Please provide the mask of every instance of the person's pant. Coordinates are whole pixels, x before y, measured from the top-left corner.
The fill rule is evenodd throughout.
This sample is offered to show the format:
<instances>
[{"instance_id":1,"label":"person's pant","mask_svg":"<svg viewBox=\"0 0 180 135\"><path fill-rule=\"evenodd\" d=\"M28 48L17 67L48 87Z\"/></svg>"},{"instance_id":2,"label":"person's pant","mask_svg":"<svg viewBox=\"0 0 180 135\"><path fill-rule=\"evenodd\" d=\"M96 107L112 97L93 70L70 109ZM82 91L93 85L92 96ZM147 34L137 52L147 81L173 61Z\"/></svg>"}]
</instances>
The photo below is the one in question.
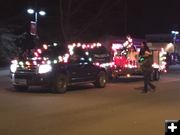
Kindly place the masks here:
<instances>
[{"instance_id":1,"label":"person's pant","mask_svg":"<svg viewBox=\"0 0 180 135\"><path fill-rule=\"evenodd\" d=\"M146 91L147 93L148 87L149 86L153 89L156 87L150 82L151 76L151 72L144 72L144 91Z\"/></svg>"}]
</instances>

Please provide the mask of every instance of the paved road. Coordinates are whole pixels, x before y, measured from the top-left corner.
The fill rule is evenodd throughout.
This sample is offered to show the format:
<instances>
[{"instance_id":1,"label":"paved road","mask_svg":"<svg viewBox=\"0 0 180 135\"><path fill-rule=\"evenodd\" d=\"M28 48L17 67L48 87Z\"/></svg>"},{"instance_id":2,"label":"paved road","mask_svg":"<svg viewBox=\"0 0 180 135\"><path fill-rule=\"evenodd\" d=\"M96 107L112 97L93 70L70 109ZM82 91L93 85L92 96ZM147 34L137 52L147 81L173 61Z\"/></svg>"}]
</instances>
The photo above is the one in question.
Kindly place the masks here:
<instances>
[{"instance_id":1,"label":"paved road","mask_svg":"<svg viewBox=\"0 0 180 135\"><path fill-rule=\"evenodd\" d=\"M10 72L9 68L7 67L5 68L0 68L0 76L7 76Z\"/></svg>"},{"instance_id":2,"label":"paved road","mask_svg":"<svg viewBox=\"0 0 180 135\"><path fill-rule=\"evenodd\" d=\"M157 90L155 93L141 94L140 90L142 86L142 81L129 81L109 83L105 89L99 89L95 88L91 85L88 85L73 87L65 94L52 94L49 90L34 88L26 92L17 92L12 89L9 78L6 76L0 76L0 135L133 135L164 135L164 121L167 119L180 119L180 72L173 72L163 76L159 82L154 82L157 86Z\"/></svg>"}]
</instances>

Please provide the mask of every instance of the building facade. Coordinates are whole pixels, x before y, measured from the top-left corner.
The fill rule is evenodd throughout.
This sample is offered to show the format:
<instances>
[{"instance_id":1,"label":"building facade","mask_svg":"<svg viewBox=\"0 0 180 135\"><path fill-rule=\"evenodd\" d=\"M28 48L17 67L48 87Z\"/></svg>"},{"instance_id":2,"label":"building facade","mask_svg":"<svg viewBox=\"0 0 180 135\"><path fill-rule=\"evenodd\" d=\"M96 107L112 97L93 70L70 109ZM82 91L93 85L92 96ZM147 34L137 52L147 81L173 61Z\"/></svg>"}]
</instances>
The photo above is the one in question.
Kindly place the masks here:
<instances>
[{"instance_id":1,"label":"building facade","mask_svg":"<svg viewBox=\"0 0 180 135\"><path fill-rule=\"evenodd\" d=\"M173 35L171 34L150 34L146 35L146 40L149 47L153 49L159 49L164 48L164 50L170 53L178 53L179 55L180 51L180 36L176 35L178 36L174 39Z\"/></svg>"}]
</instances>

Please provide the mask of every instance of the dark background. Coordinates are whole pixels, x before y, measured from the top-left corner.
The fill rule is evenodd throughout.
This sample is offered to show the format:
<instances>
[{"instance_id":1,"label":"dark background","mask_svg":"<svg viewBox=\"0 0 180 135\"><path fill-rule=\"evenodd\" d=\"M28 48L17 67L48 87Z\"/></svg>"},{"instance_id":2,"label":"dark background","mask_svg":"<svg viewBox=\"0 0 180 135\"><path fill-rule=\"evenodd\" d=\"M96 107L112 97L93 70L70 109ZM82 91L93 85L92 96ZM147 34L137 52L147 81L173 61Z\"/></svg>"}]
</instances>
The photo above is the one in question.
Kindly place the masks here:
<instances>
[{"instance_id":1,"label":"dark background","mask_svg":"<svg viewBox=\"0 0 180 135\"><path fill-rule=\"evenodd\" d=\"M179 4L178 0L165 1L165 0L148 1L138 0L135 1L131 0L72 0L73 2L72 8L73 12L77 7L77 12L71 16L70 20L71 26L69 31L72 37L78 36L78 38L91 39L98 39L98 38L106 35L123 36L131 34L135 37L140 38L144 38L145 34L170 33L170 31L174 29L179 30L180 19L179 18ZM1 1L0 16L0 27L6 27L13 28L15 33L19 34L29 30L29 22L33 19L32 15L27 14L26 9L29 7L37 8L37 10L44 9L47 13L45 17L38 16L39 21L38 24L38 31L42 38L58 37L56 38L62 37L62 34L60 22L60 4L59 0L39 0L35 1L31 0L27 1L19 0L8 0L4 1ZM101 10L101 6L106 2L107 3L105 7L98 18L92 19ZM63 4L64 13L66 13L67 6L68 0L62 0ZM86 26L89 22L91 24L87 29L83 30L81 26ZM82 4L82 5L78 10L77 6ZM81 31L80 34L75 34Z\"/></svg>"}]
</instances>

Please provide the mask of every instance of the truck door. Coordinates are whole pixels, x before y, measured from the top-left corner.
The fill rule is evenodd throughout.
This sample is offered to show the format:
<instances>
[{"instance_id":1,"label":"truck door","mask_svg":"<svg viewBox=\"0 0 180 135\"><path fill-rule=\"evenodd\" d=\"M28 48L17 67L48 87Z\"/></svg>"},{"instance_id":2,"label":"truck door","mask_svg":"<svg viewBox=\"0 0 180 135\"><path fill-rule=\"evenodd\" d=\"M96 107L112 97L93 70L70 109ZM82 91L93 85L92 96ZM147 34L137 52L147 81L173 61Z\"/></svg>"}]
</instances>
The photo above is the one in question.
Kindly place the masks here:
<instances>
[{"instance_id":1,"label":"truck door","mask_svg":"<svg viewBox=\"0 0 180 135\"><path fill-rule=\"evenodd\" d=\"M94 78L97 73L96 74L97 68L95 65L93 65L92 61L91 63L87 57L82 57L81 60L81 64L80 62L81 66L81 70L82 68L84 72L85 71L83 74L84 75L84 79L82 80L86 81L90 81L94 80Z\"/></svg>"},{"instance_id":2,"label":"truck door","mask_svg":"<svg viewBox=\"0 0 180 135\"><path fill-rule=\"evenodd\" d=\"M83 67L81 63L80 56L75 54L71 56L70 56L69 60L68 69L67 69L69 73L70 77L69 80L70 78L70 82L81 82L83 80L84 74L84 70L82 70Z\"/></svg>"}]
</instances>

